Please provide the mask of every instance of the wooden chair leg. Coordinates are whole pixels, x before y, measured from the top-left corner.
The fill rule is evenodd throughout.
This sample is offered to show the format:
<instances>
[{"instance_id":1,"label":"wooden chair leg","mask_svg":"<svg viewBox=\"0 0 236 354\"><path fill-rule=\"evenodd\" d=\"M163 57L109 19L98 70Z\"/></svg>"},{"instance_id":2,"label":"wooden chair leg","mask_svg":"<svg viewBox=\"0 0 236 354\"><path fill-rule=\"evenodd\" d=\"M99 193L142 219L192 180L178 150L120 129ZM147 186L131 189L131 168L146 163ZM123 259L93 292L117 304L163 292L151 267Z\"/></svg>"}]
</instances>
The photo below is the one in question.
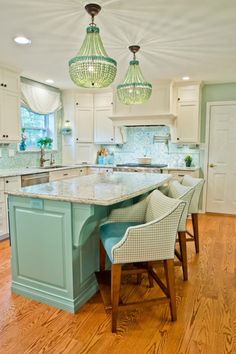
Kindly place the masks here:
<instances>
[{"instance_id":1,"label":"wooden chair leg","mask_svg":"<svg viewBox=\"0 0 236 354\"><path fill-rule=\"evenodd\" d=\"M121 277L121 268L122 268L121 264L112 264L111 271L111 294L112 314L112 333L116 333L117 325L118 310L119 298L120 289Z\"/></svg>"},{"instance_id":2,"label":"wooden chair leg","mask_svg":"<svg viewBox=\"0 0 236 354\"><path fill-rule=\"evenodd\" d=\"M148 273L149 287L152 288L153 288L154 285L153 278L150 273L149 270L152 270L152 267L150 263L148 263Z\"/></svg>"},{"instance_id":3,"label":"wooden chair leg","mask_svg":"<svg viewBox=\"0 0 236 354\"><path fill-rule=\"evenodd\" d=\"M186 238L186 233L184 232L178 232L179 242L181 255L182 261L183 276L185 282L186 281L188 280L188 273L187 256Z\"/></svg>"},{"instance_id":4,"label":"wooden chair leg","mask_svg":"<svg viewBox=\"0 0 236 354\"><path fill-rule=\"evenodd\" d=\"M199 237L198 220L198 215L199 214L195 213L193 214L192 215L192 220L193 230L195 246L196 253L199 253Z\"/></svg>"},{"instance_id":5,"label":"wooden chair leg","mask_svg":"<svg viewBox=\"0 0 236 354\"><path fill-rule=\"evenodd\" d=\"M176 302L175 284L174 267L174 260L172 259L168 260L164 260L164 266L166 278L168 293L169 291L170 305L171 317L172 321L175 321L177 319Z\"/></svg>"},{"instance_id":6,"label":"wooden chair leg","mask_svg":"<svg viewBox=\"0 0 236 354\"><path fill-rule=\"evenodd\" d=\"M100 271L105 271L106 265L106 253L105 249L101 240L100 241Z\"/></svg>"},{"instance_id":7,"label":"wooden chair leg","mask_svg":"<svg viewBox=\"0 0 236 354\"><path fill-rule=\"evenodd\" d=\"M139 273L137 275L137 285L141 285L142 279L142 275L143 274Z\"/></svg>"}]
</instances>

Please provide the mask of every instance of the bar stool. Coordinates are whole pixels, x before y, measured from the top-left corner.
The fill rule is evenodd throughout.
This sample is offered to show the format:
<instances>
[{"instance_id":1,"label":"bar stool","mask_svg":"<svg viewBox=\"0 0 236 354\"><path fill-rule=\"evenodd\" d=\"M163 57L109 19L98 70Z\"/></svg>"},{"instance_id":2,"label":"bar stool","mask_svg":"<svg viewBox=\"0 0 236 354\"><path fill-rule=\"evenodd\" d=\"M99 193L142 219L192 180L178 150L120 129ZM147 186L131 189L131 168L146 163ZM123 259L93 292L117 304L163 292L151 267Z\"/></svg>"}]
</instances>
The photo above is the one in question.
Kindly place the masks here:
<instances>
[{"instance_id":1,"label":"bar stool","mask_svg":"<svg viewBox=\"0 0 236 354\"><path fill-rule=\"evenodd\" d=\"M189 214L191 214L191 217L193 229L193 234L191 233L187 230L187 234L191 237L186 241L194 241L195 243L195 247L196 253L199 253L199 234L198 219L199 203L204 183L204 179L200 178L195 178L191 176L187 175L185 175L182 181L182 185L195 188L194 189L194 193L190 204L189 210Z\"/></svg>"},{"instance_id":2,"label":"bar stool","mask_svg":"<svg viewBox=\"0 0 236 354\"><path fill-rule=\"evenodd\" d=\"M168 302L170 306L171 316L172 321L176 320L176 304L174 278L174 254L176 238L176 234L181 216L184 210L185 202L166 197L160 192L155 190L145 199L134 205L123 208L113 210L108 218L107 222L100 227L100 271L97 277L100 285L100 290L103 300L108 298L105 292L106 287L102 284L105 278L105 265L106 255L110 260L111 264L110 281L111 279L110 296L110 306L112 314L112 332L116 332L119 301L120 295L121 273L128 274L134 274L146 272L155 280L167 297L159 299L160 302ZM166 280L166 285L161 281L152 267L150 262L162 260L164 265ZM122 270L123 264L138 264L139 269ZM120 306L126 306L130 304L120 304ZM142 261L142 266L139 265Z\"/></svg>"},{"instance_id":3,"label":"bar stool","mask_svg":"<svg viewBox=\"0 0 236 354\"><path fill-rule=\"evenodd\" d=\"M184 210L181 217L178 229L178 238L180 249L180 253L179 253L176 248L175 253L177 257L180 261L182 265L183 273L183 277L186 282L188 279L188 275L187 252L186 242L187 222L187 218L189 211L190 204L194 193L194 188L192 187L188 187L181 184L177 181L176 180L169 183L168 196L172 198L179 199L185 201L185 205Z\"/></svg>"}]
</instances>

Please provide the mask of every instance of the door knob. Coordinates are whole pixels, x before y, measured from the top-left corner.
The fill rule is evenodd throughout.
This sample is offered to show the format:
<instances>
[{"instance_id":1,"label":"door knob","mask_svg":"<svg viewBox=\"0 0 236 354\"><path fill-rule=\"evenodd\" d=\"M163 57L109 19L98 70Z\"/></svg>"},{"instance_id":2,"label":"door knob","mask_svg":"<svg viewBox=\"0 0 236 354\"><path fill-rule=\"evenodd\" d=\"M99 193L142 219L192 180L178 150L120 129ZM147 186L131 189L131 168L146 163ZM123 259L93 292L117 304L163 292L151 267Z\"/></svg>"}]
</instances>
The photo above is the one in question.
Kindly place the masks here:
<instances>
[{"instance_id":1,"label":"door knob","mask_svg":"<svg viewBox=\"0 0 236 354\"><path fill-rule=\"evenodd\" d=\"M212 168L216 167L216 165L212 163L208 165L210 166L208 167Z\"/></svg>"}]
</instances>

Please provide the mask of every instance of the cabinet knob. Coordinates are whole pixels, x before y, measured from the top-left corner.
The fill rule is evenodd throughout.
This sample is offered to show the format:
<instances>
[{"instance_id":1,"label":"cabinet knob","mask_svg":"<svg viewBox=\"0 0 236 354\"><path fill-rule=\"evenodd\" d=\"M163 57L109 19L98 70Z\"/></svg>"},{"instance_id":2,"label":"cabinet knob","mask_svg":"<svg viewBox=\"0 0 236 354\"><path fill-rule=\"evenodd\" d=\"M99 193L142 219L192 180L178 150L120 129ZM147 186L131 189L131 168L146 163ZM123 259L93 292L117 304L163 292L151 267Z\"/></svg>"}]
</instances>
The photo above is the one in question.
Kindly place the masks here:
<instances>
[{"instance_id":1,"label":"cabinet knob","mask_svg":"<svg viewBox=\"0 0 236 354\"><path fill-rule=\"evenodd\" d=\"M8 179L7 181L6 179L6 183L9 183Z\"/></svg>"},{"instance_id":2,"label":"cabinet knob","mask_svg":"<svg viewBox=\"0 0 236 354\"><path fill-rule=\"evenodd\" d=\"M2 82L1 84L2 88L4 85Z\"/></svg>"},{"instance_id":3,"label":"cabinet knob","mask_svg":"<svg viewBox=\"0 0 236 354\"><path fill-rule=\"evenodd\" d=\"M8 135L6 135L6 138L8 138Z\"/></svg>"},{"instance_id":4,"label":"cabinet knob","mask_svg":"<svg viewBox=\"0 0 236 354\"><path fill-rule=\"evenodd\" d=\"M113 138L109 139L112 141L115 139Z\"/></svg>"},{"instance_id":5,"label":"cabinet knob","mask_svg":"<svg viewBox=\"0 0 236 354\"><path fill-rule=\"evenodd\" d=\"M177 140L180 140L180 138L177 138Z\"/></svg>"},{"instance_id":6,"label":"cabinet knob","mask_svg":"<svg viewBox=\"0 0 236 354\"><path fill-rule=\"evenodd\" d=\"M180 101L180 98L178 98L177 101Z\"/></svg>"},{"instance_id":7,"label":"cabinet knob","mask_svg":"<svg viewBox=\"0 0 236 354\"><path fill-rule=\"evenodd\" d=\"M5 87L7 87L7 84L2 85Z\"/></svg>"},{"instance_id":8,"label":"cabinet knob","mask_svg":"<svg viewBox=\"0 0 236 354\"><path fill-rule=\"evenodd\" d=\"M76 103L77 107L79 104L77 101Z\"/></svg>"},{"instance_id":9,"label":"cabinet knob","mask_svg":"<svg viewBox=\"0 0 236 354\"><path fill-rule=\"evenodd\" d=\"M79 138L76 138L76 141L79 141Z\"/></svg>"},{"instance_id":10,"label":"cabinet knob","mask_svg":"<svg viewBox=\"0 0 236 354\"><path fill-rule=\"evenodd\" d=\"M5 135L3 135L3 138L5 138Z\"/></svg>"}]
</instances>

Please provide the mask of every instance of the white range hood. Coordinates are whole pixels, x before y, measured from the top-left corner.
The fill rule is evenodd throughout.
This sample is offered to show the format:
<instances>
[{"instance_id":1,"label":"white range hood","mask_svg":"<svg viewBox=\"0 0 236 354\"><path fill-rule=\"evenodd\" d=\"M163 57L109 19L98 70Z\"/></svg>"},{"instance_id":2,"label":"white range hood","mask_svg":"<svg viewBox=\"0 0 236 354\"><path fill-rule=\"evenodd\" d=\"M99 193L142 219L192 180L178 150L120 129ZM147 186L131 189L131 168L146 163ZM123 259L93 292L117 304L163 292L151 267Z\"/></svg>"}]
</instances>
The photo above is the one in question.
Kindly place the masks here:
<instances>
[{"instance_id":1,"label":"white range hood","mask_svg":"<svg viewBox=\"0 0 236 354\"><path fill-rule=\"evenodd\" d=\"M117 127L128 126L151 126L166 125L173 128L176 117L176 116L170 113L168 114L161 114L133 115L114 115L110 117L109 117L112 121L113 122L113 126Z\"/></svg>"},{"instance_id":2,"label":"white range hood","mask_svg":"<svg viewBox=\"0 0 236 354\"><path fill-rule=\"evenodd\" d=\"M109 117L112 121L115 127L134 126L151 126L166 125L170 127L170 128L174 127L176 117L173 113L173 82L168 80L163 81L159 81L158 83L153 83L153 86L151 98L145 103L140 105L131 105L129 106L121 104L118 99L116 94L114 94L114 111L113 115Z\"/></svg>"}]
</instances>

